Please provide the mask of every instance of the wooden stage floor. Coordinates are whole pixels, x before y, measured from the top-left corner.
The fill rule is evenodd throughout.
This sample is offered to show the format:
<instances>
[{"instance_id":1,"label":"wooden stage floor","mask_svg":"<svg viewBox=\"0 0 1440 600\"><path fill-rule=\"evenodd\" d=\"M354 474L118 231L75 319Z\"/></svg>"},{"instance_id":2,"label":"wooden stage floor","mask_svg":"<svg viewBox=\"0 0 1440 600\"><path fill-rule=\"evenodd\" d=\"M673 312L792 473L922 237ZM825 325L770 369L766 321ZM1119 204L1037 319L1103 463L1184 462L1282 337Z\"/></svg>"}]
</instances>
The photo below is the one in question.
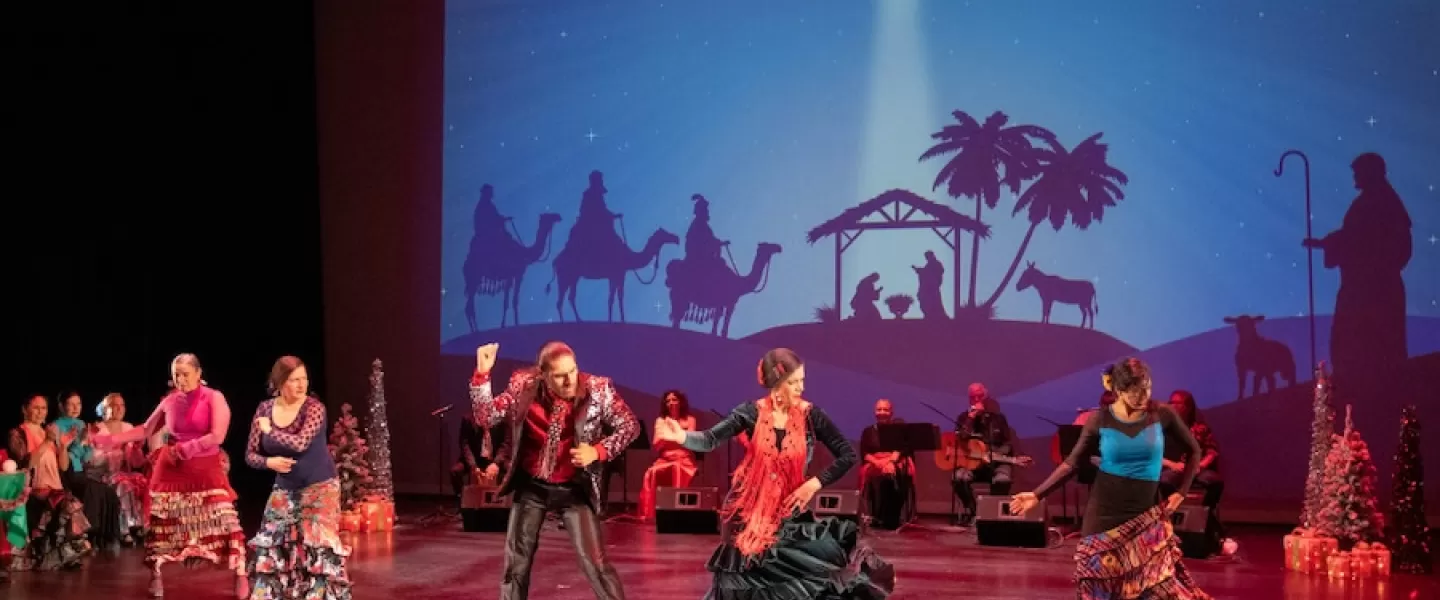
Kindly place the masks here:
<instances>
[{"instance_id":1,"label":"wooden stage floor","mask_svg":"<svg viewBox=\"0 0 1440 600\"><path fill-rule=\"evenodd\" d=\"M894 599L976 598L1029 600L1074 598L1071 582L1073 538L1060 548L1040 550L980 547L971 533L940 529L871 533L866 541L897 567L899 582ZM454 524L426 529L412 526L387 534L364 534L356 537L350 564L356 599L447 600L497 597L503 534L460 532ZM1233 532L1242 544L1237 561L1188 561L1201 586L1218 599L1269 600L1310 599L1403 599L1440 598L1440 577L1396 575L1381 582L1330 583L1325 577L1289 573L1280 568L1282 530L1246 528ZM645 526L617 523L607 526L609 550L623 579L629 600L673 600L702 597L709 579L702 565L711 552L717 536L659 535ZM147 581L140 550L130 549L98 555L81 571L57 573L16 573L7 589L0 589L0 598L20 599L109 600L145 597ZM544 532L535 568L531 597L537 600L586 600L594 598L576 564L566 533L551 526ZM179 600L219 599L229 597L230 577L213 569L167 571L167 597Z\"/></svg>"}]
</instances>

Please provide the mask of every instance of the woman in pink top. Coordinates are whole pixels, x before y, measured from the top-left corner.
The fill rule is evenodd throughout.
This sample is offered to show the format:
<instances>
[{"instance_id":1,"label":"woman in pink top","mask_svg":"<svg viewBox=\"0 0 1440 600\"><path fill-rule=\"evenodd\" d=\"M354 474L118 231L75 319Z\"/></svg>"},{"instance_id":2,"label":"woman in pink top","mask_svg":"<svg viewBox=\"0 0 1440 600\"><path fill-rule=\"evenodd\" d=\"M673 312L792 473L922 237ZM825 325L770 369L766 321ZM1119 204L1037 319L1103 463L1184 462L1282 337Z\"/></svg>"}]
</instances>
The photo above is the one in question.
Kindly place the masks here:
<instances>
[{"instance_id":1,"label":"woman in pink top","mask_svg":"<svg viewBox=\"0 0 1440 600\"><path fill-rule=\"evenodd\" d=\"M233 502L237 496L228 481L228 459L221 448L230 422L230 411L224 395L204 384L198 359L192 354L177 355L171 366L174 390L163 399L144 425L121 433L96 435L92 442L96 448L104 449L145 439L162 427L167 427L170 434L166 445L157 448L150 457L151 465L149 531L146 541L146 562L152 569L150 592L153 597L163 597L161 567L169 563L205 561L235 572L235 596L242 599L248 597L248 583L245 574L245 540Z\"/></svg>"}]
</instances>

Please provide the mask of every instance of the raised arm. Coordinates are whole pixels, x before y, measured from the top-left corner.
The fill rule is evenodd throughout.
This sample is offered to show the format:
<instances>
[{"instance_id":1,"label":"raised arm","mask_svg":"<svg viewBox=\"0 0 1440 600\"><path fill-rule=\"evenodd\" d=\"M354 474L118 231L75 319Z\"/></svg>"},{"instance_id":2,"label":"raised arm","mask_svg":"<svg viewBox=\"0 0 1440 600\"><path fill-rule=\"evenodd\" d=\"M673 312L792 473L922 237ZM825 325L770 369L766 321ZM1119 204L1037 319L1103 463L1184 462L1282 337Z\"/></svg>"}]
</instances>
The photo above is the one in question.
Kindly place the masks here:
<instances>
[{"instance_id":1,"label":"raised arm","mask_svg":"<svg viewBox=\"0 0 1440 600\"><path fill-rule=\"evenodd\" d=\"M298 453L305 451L323 429L327 416L326 410L321 401L308 397L298 417L298 426L295 433L286 432L272 423L270 434L271 439L291 451Z\"/></svg>"},{"instance_id":2,"label":"raised arm","mask_svg":"<svg viewBox=\"0 0 1440 600\"><path fill-rule=\"evenodd\" d=\"M1034 490L1035 497L1042 499L1074 475L1080 462L1097 450L1099 439L1099 424L1101 420L1101 413L1097 411L1091 414L1083 427L1079 439L1069 455L1061 464L1057 466L1050 476Z\"/></svg>"},{"instance_id":3,"label":"raised arm","mask_svg":"<svg viewBox=\"0 0 1440 600\"><path fill-rule=\"evenodd\" d=\"M212 389L210 402L211 412L211 427L209 432L198 438L175 445L176 456L182 460L210 451L218 449L225 440L231 417L231 412L225 397L221 392Z\"/></svg>"},{"instance_id":4,"label":"raised arm","mask_svg":"<svg viewBox=\"0 0 1440 600\"><path fill-rule=\"evenodd\" d=\"M714 426L703 432L687 431L683 447L696 452L709 452L719 447L734 436L747 432L754 426L758 413L756 406L753 402L748 402L733 409L729 415Z\"/></svg>"},{"instance_id":5,"label":"raised arm","mask_svg":"<svg viewBox=\"0 0 1440 600\"><path fill-rule=\"evenodd\" d=\"M1174 411L1167 406L1159 406L1160 417L1165 436L1171 436L1180 441L1183 447L1187 448L1187 456L1194 457L1201 455L1201 447L1189 429ZM1195 476L1199 469L1200 460L1187 460L1176 492L1183 497L1188 493Z\"/></svg>"},{"instance_id":6,"label":"raised arm","mask_svg":"<svg viewBox=\"0 0 1440 600\"><path fill-rule=\"evenodd\" d=\"M491 428L506 420L515 409L517 399L526 385L533 381L533 377L519 373L513 374L505 391L497 397L493 395L490 373L477 370L470 381L470 395L474 417L478 427Z\"/></svg>"},{"instance_id":7,"label":"raised arm","mask_svg":"<svg viewBox=\"0 0 1440 600\"><path fill-rule=\"evenodd\" d=\"M269 417L274 400L265 400L257 408L256 413L249 429L245 458L246 464L252 468L262 470L266 469L266 457L261 454L261 440L262 432L259 426L259 419L263 417Z\"/></svg>"},{"instance_id":8,"label":"raised arm","mask_svg":"<svg viewBox=\"0 0 1440 600\"><path fill-rule=\"evenodd\" d=\"M846 474L857 463L857 456L853 447L822 409L811 407L811 419L816 437L831 453L834 458L833 462L817 477L823 486L828 486L833 484Z\"/></svg>"},{"instance_id":9,"label":"raised arm","mask_svg":"<svg viewBox=\"0 0 1440 600\"><path fill-rule=\"evenodd\" d=\"M598 442L599 460L606 461L613 457L622 455L639 434L640 426L638 420L608 378L596 378L592 383L592 401L601 402L603 416L607 429L612 433Z\"/></svg>"}]
</instances>

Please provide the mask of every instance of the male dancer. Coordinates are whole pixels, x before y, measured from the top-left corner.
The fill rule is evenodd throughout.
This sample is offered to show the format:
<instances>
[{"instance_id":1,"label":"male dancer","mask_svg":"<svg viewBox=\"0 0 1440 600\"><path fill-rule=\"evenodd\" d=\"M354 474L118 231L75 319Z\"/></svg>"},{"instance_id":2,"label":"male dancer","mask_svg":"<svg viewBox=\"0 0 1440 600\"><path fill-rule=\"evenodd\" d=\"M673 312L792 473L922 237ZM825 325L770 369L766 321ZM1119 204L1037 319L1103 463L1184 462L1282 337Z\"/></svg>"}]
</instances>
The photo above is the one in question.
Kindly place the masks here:
<instances>
[{"instance_id":1,"label":"male dancer","mask_svg":"<svg viewBox=\"0 0 1440 600\"><path fill-rule=\"evenodd\" d=\"M491 428L503 422L510 427L509 466L500 484L499 494L514 493L508 526L501 596L503 600L527 599L532 565L546 513L561 511L565 528L581 558L582 568L598 600L623 600L624 594L617 572L606 557L602 533L602 462L622 454L639 432L639 423L607 378L579 372L572 348L561 342L549 342L540 349L535 366L513 374L504 393L494 397L489 377L498 352L498 343L478 347L476 369L469 387L477 425Z\"/></svg>"}]
</instances>

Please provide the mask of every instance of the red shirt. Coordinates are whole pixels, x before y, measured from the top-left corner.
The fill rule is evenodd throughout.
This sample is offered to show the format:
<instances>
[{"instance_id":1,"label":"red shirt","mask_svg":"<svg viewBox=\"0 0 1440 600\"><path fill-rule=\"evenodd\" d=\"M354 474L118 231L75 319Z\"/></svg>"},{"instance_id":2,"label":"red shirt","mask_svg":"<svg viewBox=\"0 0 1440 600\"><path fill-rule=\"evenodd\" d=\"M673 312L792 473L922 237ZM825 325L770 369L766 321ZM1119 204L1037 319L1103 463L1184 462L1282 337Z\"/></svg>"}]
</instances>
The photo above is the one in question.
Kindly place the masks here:
<instances>
[{"instance_id":1,"label":"red shirt","mask_svg":"<svg viewBox=\"0 0 1440 600\"><path fill-rule=\"evenodd\" d=\"M538 478L545 455L553 416L562 422L551 474L542 480L548 483L559 484L568 482L574 478L578 470L573 463L569 452L576 446L576 434L573 410L579 399L568 401L554 399L542 383L541 388L523 418L517 461L527 473ZM489 381L489 375L476 372L472 377L472 385L479 385ZM517 399L503 396L496 399L497 409ZM598 460L605 461L606 455L603 447L596 446Z\"/></svg>"}]
</instances>

